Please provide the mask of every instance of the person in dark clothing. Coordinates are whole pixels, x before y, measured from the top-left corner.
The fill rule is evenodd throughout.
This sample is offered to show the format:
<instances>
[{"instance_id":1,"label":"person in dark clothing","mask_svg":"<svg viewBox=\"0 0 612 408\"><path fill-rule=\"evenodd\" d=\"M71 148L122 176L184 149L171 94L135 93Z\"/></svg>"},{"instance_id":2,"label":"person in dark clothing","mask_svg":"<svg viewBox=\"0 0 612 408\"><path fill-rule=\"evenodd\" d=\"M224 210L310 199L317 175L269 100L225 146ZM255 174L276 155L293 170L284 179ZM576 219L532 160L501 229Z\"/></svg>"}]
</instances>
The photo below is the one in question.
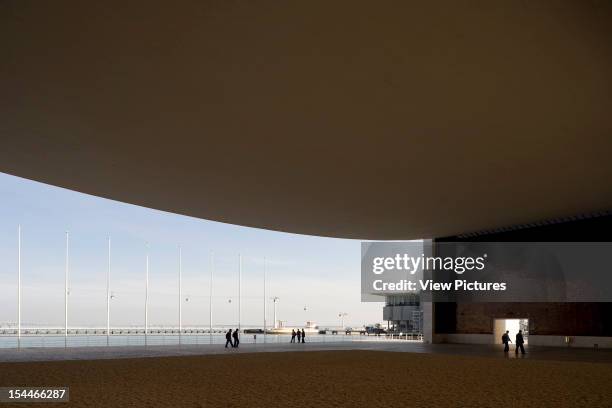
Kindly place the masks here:
<instances>
[{"instance_id":1,"label":"person in dark clothing","mask_svg":"<svg viewBox=\"0 0 612 408\"><path fill-rule=\"evenodd\" d=\"M292 334L290 343L295 343L295 339L296 335L295 329L292 329Z\"/></svg>"},{"instance_id":2,"label":"person in dark clothing","mask_svg":"<svg viewBox=\"0 0 612 408\"><path fill-rule=\"evenodd\" d=\"M301 331L302 341L302 343L305 343L305 332L303 328Z\"/></svg>"},{"instance_id":3,"label":"person in dark clothing","mask_svg":"<svg viewBox=\"0 0 612 408\"><path fill-rule=\"evenodd\" d=\"M522 330L519 330L519 331L516 336L515 341L515 354L518 354L519 348L520 348L522 354L525 354L525 350L523 345L524 343L523 335L522 334Z\"/></svg>"},{"instance_id":4,"label":"person in dark clothing","mask_svg":"<svg viewBox=\"0 0 612 408\"><path fill-rule=\"evenodd\" d=\"M504 351L506 354L509 350L509 344L507 343L511 342L509 334L509 331L507 331L503 334L502 338L502 342L504 345Z\"/></svg>"},{"instance_id":5,"label":"person in dark clothing","mask_svg":"<svg viewBox=\"0 0 612 408\"><path fill-rule=\"evenodd\" d=\"M301 332L299 328L297 331L297 343L300 343L301 341Z\"/></svg>"},{"instance_id":6,"label":"person in dark clothing","mask_svg":"<svg viewBox=\"0 0 612 408\"><path fill-rule=\"evenodd\" d=\"M238 348L239 344L239 337L238 333L239 331L240 330L236 329L233 334L233 336L234 342L233 347Z\"/></svg>"},{"instance_id":7,"label":"person in dark clothing","mask_svg":"<svg viewBox=\"0 0 612 408\"><path fill-rule=\"evenodd\" d=\"M232 338L232 331L230 328L228 332L226 332L225 338L226 336L226 341L225 348L229 347L228 346L228 344L233 347Z\"/></svg>"}]
</instances>

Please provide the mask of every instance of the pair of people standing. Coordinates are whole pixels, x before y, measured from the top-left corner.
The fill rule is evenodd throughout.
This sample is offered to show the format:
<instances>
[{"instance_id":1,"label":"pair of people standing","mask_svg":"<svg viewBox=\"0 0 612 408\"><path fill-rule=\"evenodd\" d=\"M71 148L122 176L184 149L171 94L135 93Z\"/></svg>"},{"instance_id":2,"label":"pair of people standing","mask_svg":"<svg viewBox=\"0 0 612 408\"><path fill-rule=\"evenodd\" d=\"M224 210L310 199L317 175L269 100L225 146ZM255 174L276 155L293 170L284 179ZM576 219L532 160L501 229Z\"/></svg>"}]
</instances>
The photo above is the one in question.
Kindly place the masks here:
<instances>
[{"instance_id":1,"label":"pair of people standing","mask_svg":"<svg viewBox=\"0 0 612 408\"><path fill-rule=\"evenodd\" d=\"M298 328L297 333L295 329L292 329L291 343L295 343L295 339L297 335L297 343L305 343L305 338L306 334L304 330L304 329L299 330Z\"/></svg>"},{"instance_id":2,"label":"pair of people standing","mask_svg":"<svg viewBox=\"0 0 612 408\"><path fill-rule=\"evenodd\" d=\"M523 345L524 343L523 335L522 334L522 330L519 330L519 331L516 336L515 341L515 354L519 354L518 353L520 347L521 353L521 354L525 354L525 350ZM509 343L511 342L509 334L509 331L505 331L507 332L503 334L502 338L502 342L504 345L504 351L505 353L509 352Z\"/></svg>"},{"instance_id":3,"label":"pair of people standing","mask_svg":"<svg viewBox=\"0 0 612 408\"><path fill-rule=\"evenodd\" d=\"M230 330L225 334L226 340L225 348L227 348L229 343L229 345L233 348L237 348L238 347L240 342L238 332L239 334L239 330L237 328L232 334L232 329L228 329Z\"/></svg>"}]
</instances>

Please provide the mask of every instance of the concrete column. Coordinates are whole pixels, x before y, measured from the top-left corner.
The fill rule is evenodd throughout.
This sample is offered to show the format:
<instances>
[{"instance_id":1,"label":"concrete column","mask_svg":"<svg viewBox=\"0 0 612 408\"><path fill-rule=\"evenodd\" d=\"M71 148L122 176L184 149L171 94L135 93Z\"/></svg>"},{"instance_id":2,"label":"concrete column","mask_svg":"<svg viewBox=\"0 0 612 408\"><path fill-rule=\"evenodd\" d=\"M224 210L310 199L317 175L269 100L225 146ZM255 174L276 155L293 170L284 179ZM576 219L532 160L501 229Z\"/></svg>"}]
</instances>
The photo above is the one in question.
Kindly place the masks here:
<instances>
[{"instance_id":1,"label":"concrete column","mask_svg":"<svg viewBox=\"0 0 612 408\"><path fill-rule=\"evenodd\" d=\"M434 342L434 311L435 305L431 302L421 302L421 307L423 311L423 320L422 324L423 336L423 343L430 344ZM423 240L423 248L424 256L426 257L435 255L435 251L434 244L433 240Z\"/></svg>"},{"instance_id":2,"label":"concrete column","mask_svg":"<svg viewBox=\"0 0 612 408\"><path fill-rule=\"evenodd\" d=\"M429 344L434 343L434 314L433 312L434 308L434 304L431 302L422 302L421 306L423 311L423 329L423 342Z\"/></svg>"}]
</instances>

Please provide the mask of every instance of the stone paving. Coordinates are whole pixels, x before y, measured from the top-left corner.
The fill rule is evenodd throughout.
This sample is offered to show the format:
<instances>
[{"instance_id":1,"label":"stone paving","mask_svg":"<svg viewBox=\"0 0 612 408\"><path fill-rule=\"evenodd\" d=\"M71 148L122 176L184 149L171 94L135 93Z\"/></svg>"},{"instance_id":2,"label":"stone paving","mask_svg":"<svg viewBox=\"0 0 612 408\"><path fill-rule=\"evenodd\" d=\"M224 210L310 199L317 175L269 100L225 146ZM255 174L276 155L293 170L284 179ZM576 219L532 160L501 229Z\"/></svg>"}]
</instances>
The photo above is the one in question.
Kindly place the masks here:
<instances>
[{"instance_id":1,"label":"stone paving","mask_svg":"<svg viewBox=\"0 0 612 408\"><path fill-rule=\"evenodd\" d=\"M0 362L109 359L199 355L274 352L303 351L362 350L397 352L448 354L512 359L518 358L565 361L584 361L589 362L612 363L612 350L602 349L597 350L591 349L547 347L527 347L527 354L515 356L514 350L505 355L500 345L429 344L397 340L365 341L325 343L287 344L270 343L248 344L241 345L239 349L225 349L223 345L214 344L210 345L154 346L90 347L68 348L40 348L0 349Z\"/></svg>"}]
</instances>

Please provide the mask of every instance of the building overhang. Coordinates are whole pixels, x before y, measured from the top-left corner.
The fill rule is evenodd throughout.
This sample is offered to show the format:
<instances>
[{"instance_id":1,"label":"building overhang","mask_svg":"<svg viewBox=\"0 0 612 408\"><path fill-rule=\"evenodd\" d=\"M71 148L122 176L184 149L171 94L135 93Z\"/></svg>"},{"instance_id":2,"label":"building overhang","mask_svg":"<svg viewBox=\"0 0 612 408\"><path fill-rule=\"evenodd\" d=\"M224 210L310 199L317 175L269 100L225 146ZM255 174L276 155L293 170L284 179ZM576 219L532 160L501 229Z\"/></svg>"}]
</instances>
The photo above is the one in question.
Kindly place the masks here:
<instances>
[{"instance_id":1,"label":"building overhang","mask_svg":"<svg viewBox=\"0 0 612 408\"><path fill-rule=\"evenodd\" d=\"M174 4L158 1L124 3L7 1L0 4L0 102L0 171L106 198L210 220L304 234L364 239L409 239L451 235L612 208L612 76L612 5L605 2L564 2L546 3L502 2L461 4L455 1L377 5L370 2L323 2L262 4L219 1Z\"/></svg>"}]
</instances>

